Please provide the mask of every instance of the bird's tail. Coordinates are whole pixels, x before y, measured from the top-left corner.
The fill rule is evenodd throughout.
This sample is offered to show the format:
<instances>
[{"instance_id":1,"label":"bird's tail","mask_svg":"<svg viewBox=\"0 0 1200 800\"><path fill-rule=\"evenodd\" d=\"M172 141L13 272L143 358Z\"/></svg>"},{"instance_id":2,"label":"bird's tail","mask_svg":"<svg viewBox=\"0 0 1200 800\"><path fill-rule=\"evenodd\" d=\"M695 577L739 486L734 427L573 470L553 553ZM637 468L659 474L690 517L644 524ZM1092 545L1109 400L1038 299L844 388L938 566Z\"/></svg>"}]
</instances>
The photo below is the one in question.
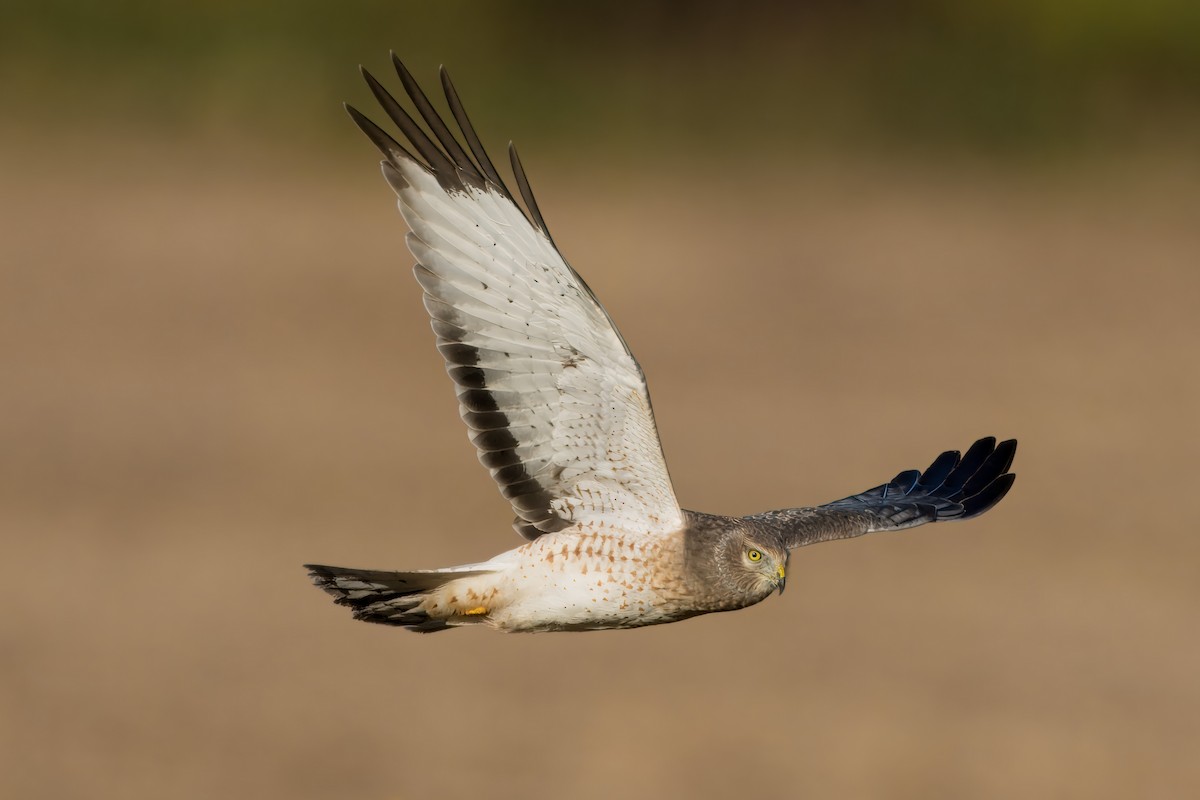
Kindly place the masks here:
<instances>
[{"instance_id":1,"label":"bird's tail","mask_svg":"<svg viewBox=\"0 0 1200 800\"><path fill-rule=\"evenodd\" d=\"M397 626L424 633L441 631L451 627L445 619L431 617L419 607L426 594L453 580L481 574L487 571L461 567L442 570L400 572L354 569L310 564L305 566L314 584L334 597L336 603L351 608L355 619L381 624Z\"/></svg>"}]
</instances>

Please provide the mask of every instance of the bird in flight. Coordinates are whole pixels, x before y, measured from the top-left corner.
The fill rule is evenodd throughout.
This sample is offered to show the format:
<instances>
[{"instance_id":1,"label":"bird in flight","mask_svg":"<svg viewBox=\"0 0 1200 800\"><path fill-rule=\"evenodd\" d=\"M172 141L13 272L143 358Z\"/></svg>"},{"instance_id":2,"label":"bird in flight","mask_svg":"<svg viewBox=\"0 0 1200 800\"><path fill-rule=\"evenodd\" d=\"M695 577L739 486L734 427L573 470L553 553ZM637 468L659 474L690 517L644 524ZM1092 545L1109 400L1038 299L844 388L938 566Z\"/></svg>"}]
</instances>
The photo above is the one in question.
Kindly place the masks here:
<instances>
[{"instance_id":1,"label":"bird in flight","mask_svg":"<svg viewBox=\"0 0 1200 800\"><path fill-rule=\"evenodd\" d=\"M401 572L306 565L312 581L363 620L428 633L477 624L508 632L571 631L634 628L751 606L784 589L790 552L804 545L979 516L997 504L1011 488L1016 440L978 439L966 452L944 451L924 471L906 470L881 486L819 506L776 510L740 518L680 509L667 471L642 370L603 306L558 250L547 228L514 147L508 149L520 201L507 187L477 135L444 68L439 75L448 106L465 148L395 54L391 55L399 80L429 134L369 72L362 70L371 91L410 147L406 147L350 105L349 115L383 154L382 174L397 196L427 311L477 454L516 513L514 528L527 542L483 562L439 569Z\"/></svg>"}]
</instances>

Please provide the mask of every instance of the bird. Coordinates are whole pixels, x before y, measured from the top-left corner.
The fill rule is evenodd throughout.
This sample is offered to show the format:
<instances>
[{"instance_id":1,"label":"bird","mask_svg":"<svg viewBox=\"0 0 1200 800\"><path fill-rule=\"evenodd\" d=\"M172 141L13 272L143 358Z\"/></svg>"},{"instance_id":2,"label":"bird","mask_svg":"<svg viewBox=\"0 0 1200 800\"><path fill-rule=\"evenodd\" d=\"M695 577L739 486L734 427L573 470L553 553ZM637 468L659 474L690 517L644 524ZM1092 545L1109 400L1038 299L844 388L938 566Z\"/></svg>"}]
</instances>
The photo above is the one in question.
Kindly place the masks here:
<instances>
[{"instance_id":1,"label":"bird","mask_svg":"<svg viewBox=\"0 0 1200 800\"><path fill-rule=\"evenodd\" d=\"M1013 486L1016 439L980 438L964 452L942 451L925 470L903 470L887 483L824 505L775 510L738 518L681 509L668 474L643 371L605 308L555 245L513 144L507 150L520 201L509 189L485 150L444 67L439 79L457 136L394 52L390 58L404 91L428 133L368 70L359 68L373 96L409 146L403 144L351 105L344 106L355 123L382 154L381 173L397 197L426 310L476 453L516 515L513 526L525 543L480 563L413 571L385 571L306 564L310 579L360 620L426 633L479 625L505 632L587 631L635 628L746 608L784 591L791 551L816 543L977 517L995 506Z\"/></svg>"}]
</instances>

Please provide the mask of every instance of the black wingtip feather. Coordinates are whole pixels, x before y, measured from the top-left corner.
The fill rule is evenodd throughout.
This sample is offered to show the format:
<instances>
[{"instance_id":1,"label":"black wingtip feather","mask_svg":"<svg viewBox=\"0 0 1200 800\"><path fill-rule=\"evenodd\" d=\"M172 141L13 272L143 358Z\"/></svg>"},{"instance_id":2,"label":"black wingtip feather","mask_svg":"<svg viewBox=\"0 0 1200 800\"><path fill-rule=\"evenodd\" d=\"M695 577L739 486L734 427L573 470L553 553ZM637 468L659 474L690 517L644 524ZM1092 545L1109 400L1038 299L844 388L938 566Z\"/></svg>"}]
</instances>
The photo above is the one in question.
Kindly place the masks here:
<instances>
[{"instance_id":1,"label":"black wingtip feather","mask_svg":"<svg viewBox=\"0 0 1200 800\"><path fill-rule=\"evenodd\" d=\"M912 491L919 481L921 474L918 470L907 470L896 475L885 487L883 493L884 498L895 495L906 495Z\"/></svg>"},{"instance_id":2,"label":"black wingtip feather","mask_svg":"<svg viewBox=\"0 0 1200 800\"><path fill-rule=\"evenodd\" d=\"M919 488L927 492L934 492L943 485L946 479L960 461L960 451L952 450L941 453L922 474L918 483Z\"/></svg>"},{"instance_id":3,"label":"black wingtip feather","mask_svg":"<svg viewBox=\"0 0 1200 800\"><path fill-rule=\"evenodd\" d=\"M390 54L393 65L410 99L427 125L459 171L469 179L479 184L483 184L483 177L434 108L425 93L393 50Z\"/></svg>"},{"instance_id":4,"label":"black wingtip feather","mask_svg":"<svg viewBox=\"0 0 1200 800\"><path fill-rule=\"evenodd\" d=\"M1000 501L1011 486L1013 477L1008 471L1014 459L1017 443L1015 439L1005 441L997 445L994 437L985 437L976 441L960 459L956 451L946 451L939 455L924 473L914 470L901 472L888 483L829 505L848 504L894 504L898 507L925 504L936 511L927 521L944 521L969 518L983 513Z\"/></svg>"},{"instance_id":5,"label":"black wingtip feather","mask_svg":"<svg viewBox=\"0 0 1200 800\"><path fill-rule=\"evenodd\" d=\"M932 521L966 520L980 515L994 507L1007 494L1016 476L1008 471L1013 462L1018 440L1010 439L997 444L995 437L983 437L975 442L960 459L956 451L946 451L939 455L906 495L908 499L918 503L923 497L940 501ZM892 500L891 495L885 492L884 496Z\"/></svg>"},{"instance_id":6,"label":"black wingtip feather","mask_svg":"<svg viewBox=\"0 0 1200 800\"><path fill-rule=\"evenodd\" d=\"M950 496L956 495L978 470L995 448L995 437L982 437L972 444L957 465L947 477L938 493Z\"/></svg>"},{"instance_id":7,"label":"black wingtip feather","mask_svg":"<svg viewBox=\"0 0 1200 800\"><path fill-rule=\"evenodd\" d=\"M390 58L409 98L437 141L433 140L417 122L365 67L360 66L360 71L377 101L418 154L418 159L356 110L350 112L356 123L390 159L406 159L428 170L446 190L462 190L466 184L487 185L521 208L489 157L469 118L445 67L439 67L440 81L452 116L467 146L463 147L455 134L433 107L427 96L395 52L389 52ZM515 150L510 143L510 160L525 207L522 211L531 224L553 242L544 218L537 204Z\"/></svg>"},{"instance_id":8,"label":"black wingtip feather","mask_svg":"<svg viewBox=\"0 0 1200 800\"><path fill-rule=\"evenodd\" d=\"M513 199L481 142L469 118L446 69L443 65L438 71L443 90L452 114L479 166L490 182L503 192L509 199Z\"/></svg>"},{"instance_id":9,"label":"black wingtip feather","mask_svg":"<svg viewBox=\"0 0 1200 800\"><path fill-rule=\"evenodd\" d=\"M343 104L345 109L354 122L389 161L396 165L401 158L416 162L416 158L393 138L368 118L351 105Z\"/></svg>"},{"instance_id":10,"label":"black wingtip feather","mask_svg":"<svg viewBox=\"0 0 1200 800\"><path fill-rule=\"evenodd\" d=\"M1007 472L1013 461L1015 454L1016 440L1009 440L997 446L986 458L975 472L962 487L962 493L964 497L971 497L979 493L996 478Z\"/></svg>"},{"instance_id":11,"label":"black wingtip feather","mask_svg":"<svg viewBox=\"0 0 1200 800\"><path fill-rule=\"evenodd\" d=\"M399 103L367 69L360 68L363 76L373 94L390 119L399 127L405 136L428 165L441 184L447 188L461 188L461 180L453 163L446 154L440 150Z\"/></svg>"},{"instance_id":12,"label":"black wingtip feather","mask_svg":"<svg viewBox=\"0 0 1200 800\"><path fill-rule=\"evenodd\" d=\"M962 502L965 512L961 519L968 519L982 514L989 510L1001 501L1012 487L1016 477L1016 473L1004 473L995 479L980 491Z\"/></svg>"},{"instance_id":13,"label":"black wingtip feather","mask_svg":"<svg viewBox=\"0 0 1200 800\"><path fill-rule=\"evenodd\" d=\"M517 182L519 191L533 221L542 233L551 238L548 228L538 206L514 144L510 141L508 148L512 170Z\"/></svg>"}]
</instances>

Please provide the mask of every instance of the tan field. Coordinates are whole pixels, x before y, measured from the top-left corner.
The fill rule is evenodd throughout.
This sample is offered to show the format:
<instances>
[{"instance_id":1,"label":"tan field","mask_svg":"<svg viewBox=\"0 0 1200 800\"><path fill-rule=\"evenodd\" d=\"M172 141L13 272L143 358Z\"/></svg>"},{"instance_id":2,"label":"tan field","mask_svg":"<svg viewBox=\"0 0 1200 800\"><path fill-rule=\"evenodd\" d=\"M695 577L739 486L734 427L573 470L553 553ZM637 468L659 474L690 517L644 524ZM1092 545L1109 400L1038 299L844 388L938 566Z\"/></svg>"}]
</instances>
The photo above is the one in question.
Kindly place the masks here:
<instances>
[{"instance_id":1,"label":"tan field","mask_svg":"<svg viewBox=\"0 0 1200 800\"><path fill-rule=\"evenodd\" d=\"M985 434L1020 438L1014 492L984 519L797 551L787 594L745 611L630 632L510 636L474 629L426 637L355 622L310 585L299 565L308 561L378 568L434 567L482 559L518 544L507 508L472 455L424 315L398 216L366 146L336 159L198 143L79 141L35 148L18 136L2 149L0 509L6 575L0 624L0 796L30 798L599 798L768 796L830 798L1178 798L1200 795L1200 538L1194 505L1200 492L1200 181L1167 158L1075 168L903 167L851 159L749 166L734 154L711 153L670 166L586 170L605 154L575 161L524 156L556 239L607 305L647 372L677 491L683 506L726 514L819 503L865 489Z\"/></svg>"}]
</instances>

